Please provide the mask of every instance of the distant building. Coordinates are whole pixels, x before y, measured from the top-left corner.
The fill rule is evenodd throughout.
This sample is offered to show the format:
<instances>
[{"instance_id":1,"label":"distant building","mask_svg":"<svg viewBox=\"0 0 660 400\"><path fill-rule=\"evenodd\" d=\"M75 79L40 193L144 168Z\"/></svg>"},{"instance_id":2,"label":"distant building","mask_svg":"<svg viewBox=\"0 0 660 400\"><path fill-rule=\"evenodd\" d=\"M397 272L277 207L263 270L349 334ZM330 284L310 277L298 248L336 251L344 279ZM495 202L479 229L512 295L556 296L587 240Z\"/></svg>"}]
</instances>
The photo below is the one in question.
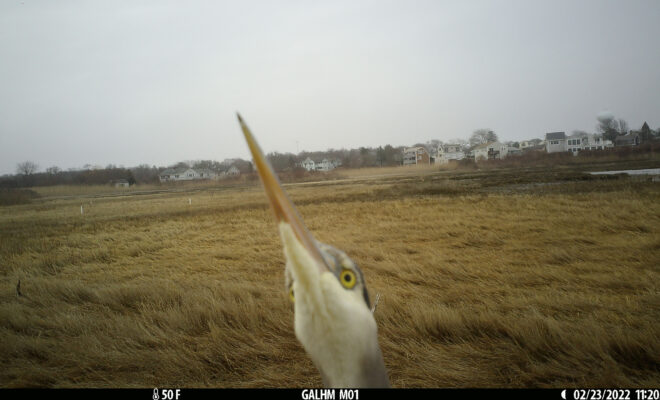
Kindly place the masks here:
<instances>
[{"instance_id":1,"label":"distant building","mask_svg":"<svg viewBox=\"0 0 660 400\"><path fill-rule=\"evenodd\" d=\"M319 171L329 171L335 168L334 164L329 160L324 158L321 162L317 163L316 164L316 170Z\"/></svg>"},{"instance_id":2,"label":"distant building","mask_svg":"<svg viewBox=\"0 0 660 400\"><path fill-rule=\"evenodd\" d=\"M114 186L117 187L129 187L130 185L130 183L125 179L119 179L114 182Z\"/></svg>"},{"instance_id":3,"label":"distant building","mask_svg":"<svg viewBox=\"0 0 660 400\"><path fill-rule=\"evenodd\" d=\"M179 168L170 168L165 170L159 174L159 178L160 182L177 181L201 180L210 179L218 179L218 174L214 171L206 169L196 169L185 167L181 167Z\"/></svg>"},{"instance_id":4,"label":"distant building","mask_svg":"<svg viewBox=\"0 0 660 400\"><path fill-rule=\"evenodd\" d=\"M482 144L477 146L473 150L474 158L476 162L484 160L497 159L503 159L507 157L508 151L508 146L497 141L491 142Z\"/></svg>"},{"instance_id":5,"label":"distant building","mask_svg":"<svg viewBox=\"0 0 660 400\"><path fill-rule=\"evenodd\" d=\"M178 181L191 180L195 179L198 175L193 168L186 167L181 167L177 168L169 168L163 171L159 176L160 182L174 181Z\"/></svg>"},{"instance_id":6,"label":"distant building","mask_svg":"<svg viewBox=\"0 0 660 400\"><path fill-rule=\"evenodd\" d=\"M584 150L602 150L613 146L611 141L603 139L602 135L598 134L582 133L576 133L569 136L566 136L564 132L556 132L546 134L546 149L548 153L559 152L569 152L575 155Z\"/></svg>"},{"instance_id":7,"label":"distant building","mask_svg":"<svg viewBox=\"0 0 660 400\"><path fill-rule=\"evenodd\" d=\"M465 158L465 154L462 149L461 145L457 144L443 144L438 147L435 159L437 163L445 164L453 160L457 161Z\"/></svg>"},{"instance_id":8,"label":"distant building","mask_svg":"<svg viewBox=\"0 0 660 400\"><path fill-rule=\"evenodd\" d=\"M534 146L533 142L530 140L526 141L520 141L519 143L519 147L521 150L525 150L527 148Z\"/></svg>"},{"instance_id":9,"label":"distant building","mask_svg":"<svg viewBox=\"0 0 660 400\"><path fill-rule=\"evenodd\" d=\"M530 139L532 140L527 140L519 142L519 149L524 152L524 151L533 149L536 150L541 145L543 145L543 150L545 150L545 143L543 140L539 139Z\"/></svg>"},{"instance_id":10,"label":"distant building","mask_svg":"<svg viewBox=\"0 0 660 400\"><path fill-rule=\"evenodd\" d=\"M550 133L546 133L546 149L547 153L563 152L567 152L566 143L566 137L565 132L552 132Z\"/></svg>"},{"instance_id":11,"label":"distant building","mask_svg":"<svg viewBox=\"0 0 660 400\"><path fill-rule=\"evenodd\" d=\"M403 154L403 165L430 164L430 157L427 151L424 147L420 146L421 147L413 147L404 149Z\"/></svg>"},{"instance_id":12,"label":"distant building","mask_svg":"<svg viewBox=\"0 0 660 400\"><path fill-rule=\"evenodd\" d=\"M215 179L218 177L218 173L212 170L208 169L195 169L199 176L199 179Z\"/></svg>"},{"instance_id":13,"label":"distant building","mask_svg":"<svg viewBox=\"0 0 660 400\"><path fill-rule=\"evenodd\" d=\"M636 146L640 144L641 140L640 135L638 131L631 131L625 135L620 135L615 138L615 142L616 146Z\"/></svg>"},{"instance_id":14,"label":"distant building","mask_svg":"<svg viewBox=\"0 0 660 400\"><path fill-rule=\"evenodd\" d=\"M308 171L319 171L326 172L334 169L342 164L340 160L334 160L324 159L320 161L315 161L308 157L300 163L300 166Z\"/></svg>"},{"instance_id":15,"label":"distant building","mask_svg":"<svg viewBox=\"0 0 660 400\"><path fill-rule=\"evenodd\" d=\"M316 163L309 157L308 157L300 164L302 168L306 169L308 171L314 171L316 167Z\"/></svg>"},{"instance_id":16,"label":"distant building","mask_svg":"<svg viewBox=\"0 0 660 400\"><path fill-rule=\"evenodd\" d=\"M582 148L579 150L601 150L613 147L612 141L604 139L601 134L592 134L588 133L586 134L581 134L581 139Z\"/></svg>"},{"instance_id":17,"label":"distant building","mask_svg":"<svg viewBox=\"0 0 660 400\"><path fill-rule=\"evenodd\" d=\"M240 175L241 173L239 169L236 166L232 165L224 174L225 176L230 177L236 177Z\"/></svg>"}]
</instances>

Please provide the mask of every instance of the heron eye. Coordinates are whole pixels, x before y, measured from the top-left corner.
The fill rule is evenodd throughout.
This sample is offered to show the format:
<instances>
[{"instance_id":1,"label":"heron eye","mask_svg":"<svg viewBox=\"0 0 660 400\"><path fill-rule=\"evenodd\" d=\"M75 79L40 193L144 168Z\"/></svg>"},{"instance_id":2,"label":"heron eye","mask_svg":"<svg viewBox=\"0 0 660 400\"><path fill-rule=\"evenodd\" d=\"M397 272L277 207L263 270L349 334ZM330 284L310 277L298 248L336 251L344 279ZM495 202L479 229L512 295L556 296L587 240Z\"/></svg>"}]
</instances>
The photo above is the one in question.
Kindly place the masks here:
<instances>
[{"instance_id":1,"label":"heron eye","mask_svg":"<svg viewBox=\"0 0 660 400\"><path fill-rule=\"evenodd\" d=\"M295 299L293 287L292 285L289 290L289 298L291 302L295 302Z\"/></svg>"},{"instance_id":2,"label":"heron eye","mask_svg":"<svg viewBox=\"0 0 660 400\"><path fill-rule=\"evenodd\" d=\"M340 274L340 281L343 286L347 289L351 289L355 286L356 282L356 277L354 272L350 270L346 269L344 269Z\"/></svg>"}]
</instances>

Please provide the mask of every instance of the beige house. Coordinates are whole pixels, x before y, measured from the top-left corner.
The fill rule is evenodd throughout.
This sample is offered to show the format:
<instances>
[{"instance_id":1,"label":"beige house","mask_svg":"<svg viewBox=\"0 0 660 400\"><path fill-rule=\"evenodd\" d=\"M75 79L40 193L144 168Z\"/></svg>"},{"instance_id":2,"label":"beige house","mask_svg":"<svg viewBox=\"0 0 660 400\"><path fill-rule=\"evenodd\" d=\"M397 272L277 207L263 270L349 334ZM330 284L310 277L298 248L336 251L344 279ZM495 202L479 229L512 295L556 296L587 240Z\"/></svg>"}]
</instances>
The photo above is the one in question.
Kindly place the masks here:
<instances>
[{"instance_id":1,"label":"beige house","mask_svg":"<svg viewBox=\"0 0 660 400\"><path fill-rule=\"evenodd\" d=\"M430 164L430 158L429 154L425 148L420 146L421 147L413 147L404 149L403 154L403 165Z\"/></svg>"},{"instance_id":2,"label":"beige house","mask_svg":"<svg viewBox=\"0 0 660 400\"><path fill-rule=\"evenodd\" d=\"M503 159L507 157L508 151L508 146L497 141L494 142L486 143L476 146L473 150L474 158L476 162L485 160L494 159Z\"/></svg>"}]
</instances>

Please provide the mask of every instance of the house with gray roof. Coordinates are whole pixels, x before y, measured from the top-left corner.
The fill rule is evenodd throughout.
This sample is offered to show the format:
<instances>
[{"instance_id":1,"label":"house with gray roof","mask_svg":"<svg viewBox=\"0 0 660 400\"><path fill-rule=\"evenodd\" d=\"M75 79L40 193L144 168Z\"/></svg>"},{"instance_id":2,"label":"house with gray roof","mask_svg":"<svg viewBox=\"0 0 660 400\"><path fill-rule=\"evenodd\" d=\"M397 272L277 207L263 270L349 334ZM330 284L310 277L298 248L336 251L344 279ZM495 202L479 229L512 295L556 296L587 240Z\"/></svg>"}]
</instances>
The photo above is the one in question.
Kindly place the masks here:
<instances>
[{"instance_id":1,"label":"house with gray roof","mask_svg":"<svg viewBox=\"0 0 660 400\"><path fill-rule=\"evenodd\" d=\"M566 137L565 132L551 132L546 134L546 149L547 153L562 152L567 152L566 145Z\"/></svg>"},{"instance_id":2,"label":"house with gray roof","mask_svg":"<svg viewBox=\"0 0 660 400\"><path fill-rule=\"evenodd\" d=\"M181 181L201 180L212 179L217 179L218 174L212 170L206 169L195 169L187 167L180 167L178 168L169 168L165 170L159 174L159 178L160 182Z\"/></svg>"},{"instance_id":3,"label":"house with gray roof","mask_svg":"<svg viewBox=\"0 0 660 400\"><path fill-rule=\"evenodd\" d=\"M620 135L615 138L615 142L616 146L638 146L641 142L639 132L635 131L631 131L625 135Z\"/></svg>"},{"instance_id":4,"label":"house with gray roof","mask_svg":"<svg viewBox=\"0 0 660 400\"><path fill-rule=\"evenodd\" d=\"M564 132L554 132L546 134L546 150L548 153L559 152L569 152L575 155L584 150L602 150L613 146L612 142L603 138L601 134L595 134L580 132L575 133L567 137Z\"/></svg>"},{"instance_id":5,"label":"house with gray roof","mask_svg":"<svg viewBox=\"0 0 660 400\"><path fill-rule=\"evenodd\" d=\"M438 147L435 158L436 162L440 164L446 164L453 160L456 161L461 160L465 158L465 154L460 144L443 144Z\"/></svg>"}]
</instances>

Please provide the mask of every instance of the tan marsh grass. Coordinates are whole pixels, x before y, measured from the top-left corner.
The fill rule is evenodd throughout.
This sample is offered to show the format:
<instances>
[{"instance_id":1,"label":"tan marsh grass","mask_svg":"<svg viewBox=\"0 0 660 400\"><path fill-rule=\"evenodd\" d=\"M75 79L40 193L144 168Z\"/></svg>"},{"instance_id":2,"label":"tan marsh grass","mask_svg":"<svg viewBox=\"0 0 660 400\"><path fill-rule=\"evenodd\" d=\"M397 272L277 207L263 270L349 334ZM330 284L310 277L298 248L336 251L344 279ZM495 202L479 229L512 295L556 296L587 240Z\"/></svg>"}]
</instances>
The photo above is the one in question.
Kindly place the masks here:
<instances>
[{"instance_id":1,"label":"tan marsh grass","mask_svg":"<svg viewBox=\"0 0 660 400\"><path fill-rule=\"evenodd\" d=\"M375 315L385 361L394 387L551 387L596 386L658 387L660 380L660 185L628 180L579 180L579 174L552 177L563 184L537 186L523 174L514 188L506 177L496 186L486 177L442 174L420 177L286 186L315 237L345 250L363 268L372 298L382 295ZM230 189L87 199L56 199L0 208L0 384L4 387L274 387L320 386L322 380L293 334L292 311L283 289L284 260L275 224L260 187L255 185ZM22 296L15 293L20 279Z\"/></svg>"}]
</instances>

